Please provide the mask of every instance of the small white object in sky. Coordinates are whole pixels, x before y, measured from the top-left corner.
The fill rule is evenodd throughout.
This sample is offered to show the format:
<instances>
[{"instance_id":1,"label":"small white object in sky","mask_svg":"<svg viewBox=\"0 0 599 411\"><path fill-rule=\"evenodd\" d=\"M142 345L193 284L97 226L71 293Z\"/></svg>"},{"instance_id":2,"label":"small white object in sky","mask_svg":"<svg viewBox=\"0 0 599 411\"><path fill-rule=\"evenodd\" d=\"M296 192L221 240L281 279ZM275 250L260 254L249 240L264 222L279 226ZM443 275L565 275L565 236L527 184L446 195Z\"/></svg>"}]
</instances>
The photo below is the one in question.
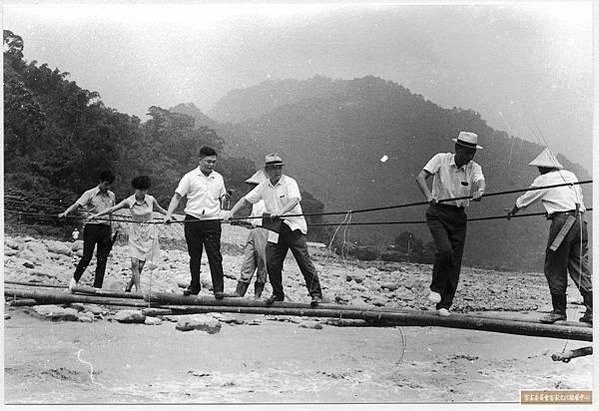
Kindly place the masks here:
<instances>
[{"instance_id":1,"label":"small white object in sky","mask_svg":"<svg viewBox=\"0 0 599 411\"><path fill-rule=\"evenodd\" d=\"M384 163L385 162L389 159L387 155L383 155L383 157L381 157L380 161Z\"/></svg>"}]
</instances>

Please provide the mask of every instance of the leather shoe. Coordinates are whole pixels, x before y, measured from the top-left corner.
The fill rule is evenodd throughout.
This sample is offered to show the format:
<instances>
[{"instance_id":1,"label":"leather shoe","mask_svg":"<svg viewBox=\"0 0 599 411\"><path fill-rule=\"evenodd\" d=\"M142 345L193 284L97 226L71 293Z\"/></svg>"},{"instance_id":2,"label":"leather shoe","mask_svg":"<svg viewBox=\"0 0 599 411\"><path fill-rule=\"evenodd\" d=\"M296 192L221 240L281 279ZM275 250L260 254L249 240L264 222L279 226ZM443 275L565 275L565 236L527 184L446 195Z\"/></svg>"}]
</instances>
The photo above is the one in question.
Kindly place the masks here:
<instances>
[{"instance_id":1,"label":"leather shoe","mask_svg":"<svg viewBox=\"0 0 599 411\"><path fill-rule=\"evenodd\" d=\"M195 289L188 287L183 291L183 295L185 296L194 295L198 295L200 291L200 289Z\"/></svg>"},{"instance_id":2,"label":"leather shoe","mask_svg":"<svg viewBox=\"0 0 599 411\"><path fill-rule=\"evenodd\" d=\"M214 295L215 295L215 299L220 300L224 298L224 293L222 292L215 292Z\"/></svg>"},{"instance_id":3,"label":"leather shoe","mask_svg":"<svg viewBox=\"0 0 599 411\"><path fill-rule=\"evenodd\" d=\"M564 321L568 320L566 314L553 311L540 318L539 322L546 324L552 324L556 322L557 321Z\"/></svg>"},{"instance_id":4,"label":"leather shoe","mask_svg":"<svg viewBox=\"0 0 599 411\"><path fill-rule=\"evenodd\" d=\"M276 301L283 301L283 299L278 297L274 295L271 296L265 300L266 305L271 305Z\"/></svg>"}]
</instances>

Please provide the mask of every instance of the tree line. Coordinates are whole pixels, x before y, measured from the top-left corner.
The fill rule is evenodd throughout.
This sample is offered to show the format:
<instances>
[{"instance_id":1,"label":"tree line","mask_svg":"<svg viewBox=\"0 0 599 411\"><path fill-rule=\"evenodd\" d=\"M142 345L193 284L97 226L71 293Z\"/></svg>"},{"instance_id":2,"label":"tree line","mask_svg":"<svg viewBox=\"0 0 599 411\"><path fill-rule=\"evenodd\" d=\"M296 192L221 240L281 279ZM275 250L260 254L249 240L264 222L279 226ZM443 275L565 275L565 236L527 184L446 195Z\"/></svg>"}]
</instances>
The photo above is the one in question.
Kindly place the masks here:
<instances>
[{"instance_id":1,"label":"tree line","mask_svg":"<svg viewBox=\"0 0 599 411\"><path fill-rule=\"evenodd\" d=\"M143 122L139 117L127 115L104 105L98 92L83 89L68 78L70 73L48 68L47 64L24 60L24 40L10 30L3 30L4 58L4 164L5 208L42 214L57 213L73 203L83 191L97 184L98 175L104 169L111 169L118 178L112 186L118 198L124 198L132 192L129 181L137 175L149 175L152 181L151 192L162 205L167 205L180 178L188 171L197 166L199 149L206 144L223 153L224 141L215 130L205 126L196 128L192 117L156 106L148 107L148 120ZM256 164L246 158L220 154L217 170L224 177L226 184L234 193L231 201L235 201L247 192L248 188L243 182L257 170ZM324 211L324 203L304 191L302 205L305 213L317 213ZM57 225L57 221L48 218L45 222L30 216L20 220L29 223ZM312 240L324 240L325 231L316 229L312 234ZM323 222L321 216L309 217L309 223ZM5 213L7 224L15 220L10 213Z\"/></svg>"}]
</instances>

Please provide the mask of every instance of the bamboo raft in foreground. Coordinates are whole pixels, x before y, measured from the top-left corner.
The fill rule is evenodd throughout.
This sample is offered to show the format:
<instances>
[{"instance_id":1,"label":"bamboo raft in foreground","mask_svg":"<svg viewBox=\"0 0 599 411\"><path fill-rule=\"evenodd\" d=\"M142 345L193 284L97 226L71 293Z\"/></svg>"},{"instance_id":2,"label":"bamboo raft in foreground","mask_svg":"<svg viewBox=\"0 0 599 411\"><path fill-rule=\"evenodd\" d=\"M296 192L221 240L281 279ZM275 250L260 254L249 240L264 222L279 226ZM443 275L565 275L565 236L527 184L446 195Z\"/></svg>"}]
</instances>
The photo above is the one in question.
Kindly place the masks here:
<instances>
[{"instance_id":1,"label":"bamboo raft in foreground","mask_svg":"<svg viewBox=\"0 0 599 411\"><path fill-rule=\"evenodd\" d=\"M69 303L76 302L149 308L158 306L163 310L161 315L170 315L215 312L224 312L248 314L284 315L346 319L360 319L384 325L403 326L436 326L552 338L592 341L592 326L583 324L577 327L560 324L549 324L474 316L455 313L448 317L442 317L433 312L408 310L400 311L380 310L372 308L364 309L356 307L327 304L319 304L315 309L308 304L276 302L269 307L262 301L233 298L218 300L208 297L183 296L170 293L162 293L154 292L143 295L144 301L139 301L140 294L112 292L97 292L93 295L72 294L67 292L47 291L14 288L5 290L5 297L32 299L44 303ZM125 298L113 297L108 294L127 294Z\"/></svg>"},{"instance_id":2,"label":"bamboo raft in foreground","mask_svg":"<svg viewBox=\"0 0 599 411\"><path fill-rule=\"evenodd\" d=\"M344 310L325 308L320 305L312 309L308 304L304 304L304 308L291 308L282 306L283 303L277 302L270 306L242 305L238 303L232 304L228 301L211 299L210 304L206 305L206 297L185 297L169 293L152 292L143 296L146 301L163 306L175 305L180 306L194 306L183 309L175 309L173 313L187 314L202 312L224 312L252 314L287 315L336 318L343 319L359 319L391 325L404 326L436 326L523 335L588 341L592 341L592 327L574 327L570 326L478 317L455 313L448 317L442 317L433 312L416 311L410 310L394 312L370 309L364 310L356 308L352 309L347 306Z\"/></svg>"}]
</instances>

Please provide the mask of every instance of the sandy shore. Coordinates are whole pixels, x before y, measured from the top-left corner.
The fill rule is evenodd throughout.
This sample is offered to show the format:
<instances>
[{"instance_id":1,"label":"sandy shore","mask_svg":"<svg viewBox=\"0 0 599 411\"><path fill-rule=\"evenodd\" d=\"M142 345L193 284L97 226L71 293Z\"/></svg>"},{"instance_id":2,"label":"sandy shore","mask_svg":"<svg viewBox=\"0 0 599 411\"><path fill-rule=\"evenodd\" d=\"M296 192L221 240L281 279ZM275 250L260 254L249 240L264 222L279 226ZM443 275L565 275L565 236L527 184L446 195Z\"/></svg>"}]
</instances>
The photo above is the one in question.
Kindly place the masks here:
<instances>
[{"instance_id":1,"label":"sandy shore","mask_svg":"<svg viewBox=\"0 0 599 411\"><path fill-rule=\"evenodd\" d=\"M6 404L61 404L198 403L209 404L260 403L417 403L496 402L518 403L520 389L591 389L593 385L592 356L574 359L570 363L554 362L550 357L552 353L590 345L583 342L434 327L408 327L336 326L324 319L251 315L216 315L222 322L222 330L214 335L198 331L176 331L175 323L165 319L160 325L124 324L99 318L92 322L51 322L32 315L32 307L5 307L4 340L4 397ZM389 308L431 309L426 297L431 266L415 264L343 261L316 247L311 251L319 270L327 302ZM545 279L540 273L509 273L464 268L454 308L459 312L486 312L486 315L519 315L535 318L549 308ZM60 254L58 243L42 239L13 237L5 240L5 280L66 284L78 259L77 252ZM154 290L181 293L178 283L189 281L186 252L167 237L170 249L164 251L154 270L144 273L144 285ZM247 232L241 227L230 227L223 236L226 290L233 292L241 260L240 251ZM127 247L122 243L113 250L104 288L121 289L129 277ZM284 276L288 301L309 302L302 278L293 259L287 260ZM580 298L575 289L569 289L569 319L576 320L584 310L577 303ZM210 295L208 268L203 263L204 294ZM81 282L88 285L93 277L91 265ZM46 248L37 259L27 249ZM77 250L77 244L64 243L65 248Z\"/></svg>"}]
</instances>

